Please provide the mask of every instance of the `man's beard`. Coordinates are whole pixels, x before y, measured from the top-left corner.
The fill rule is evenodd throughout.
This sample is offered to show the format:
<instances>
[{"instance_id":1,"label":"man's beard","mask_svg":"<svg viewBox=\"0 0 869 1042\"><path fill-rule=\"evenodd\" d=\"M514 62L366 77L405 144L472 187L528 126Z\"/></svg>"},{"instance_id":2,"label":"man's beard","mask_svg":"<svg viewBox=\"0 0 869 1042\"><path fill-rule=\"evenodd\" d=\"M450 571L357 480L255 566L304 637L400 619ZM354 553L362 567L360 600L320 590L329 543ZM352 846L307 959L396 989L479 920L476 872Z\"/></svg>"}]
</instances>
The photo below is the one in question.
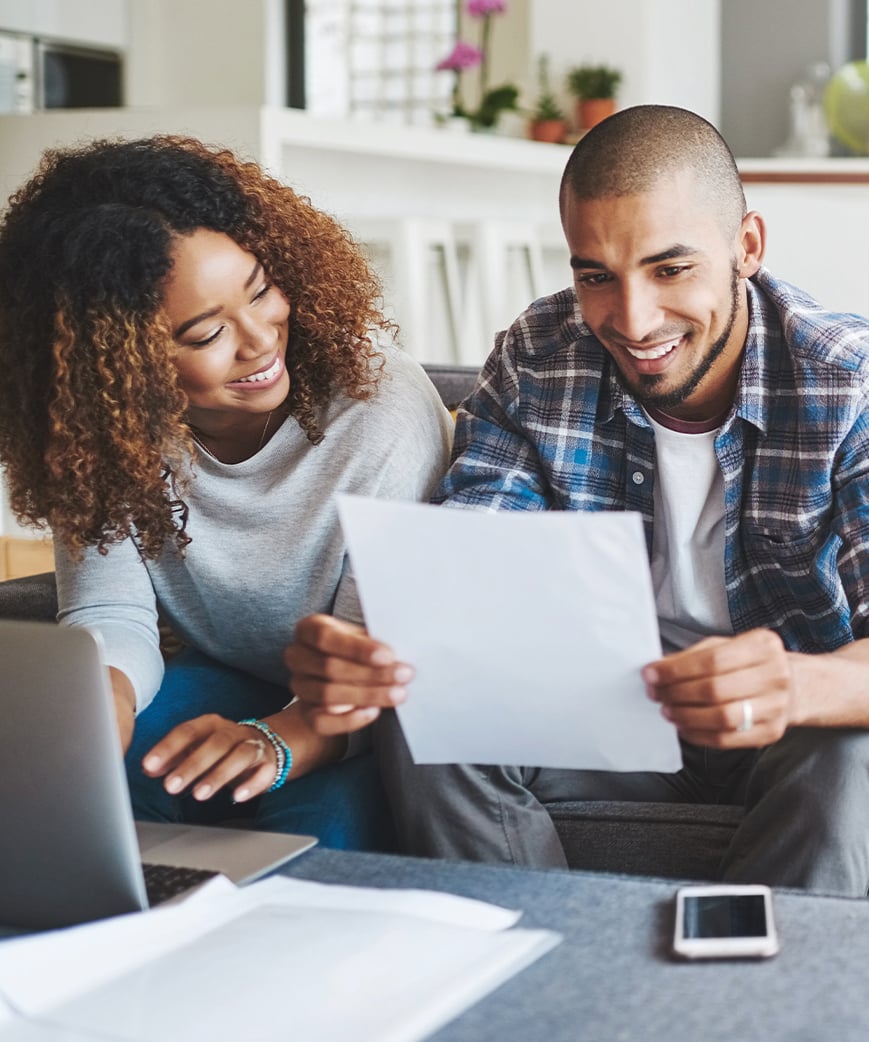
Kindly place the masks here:
<instances>
[{"instance_id":1,"label":"man's beard","mask_svg":"<svg viewBox=\"0 0 869 1042\"><path fill-rule=\"evenodd\" d=\"M654 387L664 379L665 373L638 377L639 385L631 387L618 366L616 366L617 377L622 385L641 405L648 406L665 411L682 405L697 388L726 347L735 323L739 302L739 279L737 266L732 267L731 296L731 309L725 328L694 372L690 374L682 385L669 391L656 393Z\"/></svg>"}]
</instances>

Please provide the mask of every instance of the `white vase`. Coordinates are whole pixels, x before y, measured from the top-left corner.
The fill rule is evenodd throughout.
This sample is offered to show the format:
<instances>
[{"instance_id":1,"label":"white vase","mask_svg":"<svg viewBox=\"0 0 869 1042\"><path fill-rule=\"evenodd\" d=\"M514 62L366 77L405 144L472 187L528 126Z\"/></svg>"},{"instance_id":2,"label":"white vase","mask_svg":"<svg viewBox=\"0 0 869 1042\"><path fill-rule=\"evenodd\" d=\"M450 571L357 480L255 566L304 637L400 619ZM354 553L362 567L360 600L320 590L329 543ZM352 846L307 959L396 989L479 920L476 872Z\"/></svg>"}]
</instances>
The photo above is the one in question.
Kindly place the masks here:
<instances>
[{"instance_id":1,"label":"white vase","mask_svg":"<svg viewBox=\"0 0 869 1042\"><path fill-rule=\"evenodd\" d=\"M471 121L465 116L450 115L440 120L438 125L449 132L458 133L469 133L471 130Z\"/></svg>"},{"instance_id":2,"label":"white vase","mask_svg":"<svg viewBox=\"0 0 869 1042\"><path fill-rule=\"evenodd\" d=\"M517 111L507 110L501 113L496 124L496 133L500 136L516 138L525 138L527 135L527 117L522 113Z\"/></svg>"}]
</instances>

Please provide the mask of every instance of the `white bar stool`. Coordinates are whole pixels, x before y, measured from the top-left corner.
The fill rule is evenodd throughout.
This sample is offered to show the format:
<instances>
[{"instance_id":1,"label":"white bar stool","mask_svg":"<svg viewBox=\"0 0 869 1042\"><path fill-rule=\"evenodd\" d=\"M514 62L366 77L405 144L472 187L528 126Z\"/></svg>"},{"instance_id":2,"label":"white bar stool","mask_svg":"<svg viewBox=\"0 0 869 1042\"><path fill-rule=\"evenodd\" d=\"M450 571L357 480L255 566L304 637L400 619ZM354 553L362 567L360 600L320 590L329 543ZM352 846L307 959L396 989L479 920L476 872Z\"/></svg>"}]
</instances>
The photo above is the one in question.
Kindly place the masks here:
<instances>
[{"instance_id":1,"label":"white bar stool","mask_svg":"<svg viewBox=\"0 0 869 1042\"><path fill-rule=\"evenodd\" d=\"M347 222L348 229L364 247L383 282L386 311L401 327L400 343L411 355L422 362L453 363L462 361L462 298L458 254L452 225L448 221L424 218L359 218Z\"/></svg>"},{"instance_id":2,"label":"white bar stool","mask_svg":"<svg viewBox=\"0 0 869 1042\"><path fill-rule=\"evenodd\" d=\"M483 335L488 339L489 349L496 332L506 329L531 302L545 293L544 260L540 233L535 223L506 220L488 220L475 223L469 230L470 255L464 323L472 330L477 321L474 312L474 300L476 296L483 325Z\"/></svg>"}]
</instances>

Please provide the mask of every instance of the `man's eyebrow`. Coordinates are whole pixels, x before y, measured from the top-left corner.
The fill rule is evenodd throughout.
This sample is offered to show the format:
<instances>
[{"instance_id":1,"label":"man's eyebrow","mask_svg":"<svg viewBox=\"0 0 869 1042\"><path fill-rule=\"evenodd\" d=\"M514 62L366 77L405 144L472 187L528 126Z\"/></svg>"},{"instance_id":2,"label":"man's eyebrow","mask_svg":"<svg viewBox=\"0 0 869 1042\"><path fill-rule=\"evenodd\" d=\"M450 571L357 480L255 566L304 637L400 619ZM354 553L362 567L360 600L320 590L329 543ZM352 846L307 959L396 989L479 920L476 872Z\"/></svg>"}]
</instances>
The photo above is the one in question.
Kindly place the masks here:
<instances>
[{"instance_id":1,"label":"man's eyebrow","mask_svg":"<svg viewBox=\"0 0 869 1042\"><path fill-rule=\"evenodd\" d=\"M177 339L201 321L216 316L222 309L218 307L203 312L182 323L173 333L173 337ZM257 260L251 272L244 285L244 289L248 289L256 280L262 270L262 264Z\"/></svg>"},{"instance_id":2,"label":"man's eyebrow","mask_svg":"<svg viewBox=\"0 0 869 1042\"><path fill-rule=\"evenodd\" d=\"M604 270L606 266L601 262L572 255L570 258L570 266L574 269L597 269Z\"/></svg>"},{"instance_id":3,"label":"man's eyebrow","mask_svg":"<svg viewBox=\"0 0 869 1042\"><path fill-rule=\"evenodd\" d=\"M680 258L692 255L698 252L697 248L689 245L677 243L665 250L653 255L643 258L640 263L644 265L654 264L669 260Z\"/></svg>"},{"instance_id":4,"label":"man's eyebrow","mask_svg":"<svg viewBox=\"0 0 869 1042\"><path fill-rule=\"evenodd\" d=\"M678 243L658 253L642 258L640 264L645 266L659 263L696 254L698 250L694 247L684 244ZM570 266L575 270L582 269L607 270L607 266L602 262L594 259L575 256L570 257Z\"/></svg>"}]
</instances>

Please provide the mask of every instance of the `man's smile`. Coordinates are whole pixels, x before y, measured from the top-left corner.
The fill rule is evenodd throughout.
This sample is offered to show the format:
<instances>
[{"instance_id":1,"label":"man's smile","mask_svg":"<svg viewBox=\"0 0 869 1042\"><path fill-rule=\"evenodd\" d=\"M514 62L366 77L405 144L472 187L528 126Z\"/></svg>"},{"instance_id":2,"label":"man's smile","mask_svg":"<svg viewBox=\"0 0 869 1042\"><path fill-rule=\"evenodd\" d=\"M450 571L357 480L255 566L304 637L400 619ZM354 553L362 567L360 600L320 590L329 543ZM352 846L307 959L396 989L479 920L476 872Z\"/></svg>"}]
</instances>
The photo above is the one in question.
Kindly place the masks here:
<instances>
[{"instance_id":1,"label":"man's smile","mask_svg":"<svg viewBox=\"0 0 869 1042\"><path fill-rule=\"evenodd\" d=\"M627 345L623 345L625 349L636 359L644 361L649 361L661 358L671 353L678 345L682 338L680 337L662 344L647 348L635 348Z\"/></svg>"},{"instance_id":2,"label":"man's smile","mask_svg":"<svg viewBox=\"0 0 869 1042\"><path fill-rule=\"evenodd\" d=\"M680 353L680 349L688 343L688 333L683 333L648 346L641 346L626 343L622 340L607 338L606 343L610 345L611 351L614 347L622 356L621 366L627 371L632 371L640 376L653 376L661 374L671 366Z\"/></svg>"}]
</instances>

